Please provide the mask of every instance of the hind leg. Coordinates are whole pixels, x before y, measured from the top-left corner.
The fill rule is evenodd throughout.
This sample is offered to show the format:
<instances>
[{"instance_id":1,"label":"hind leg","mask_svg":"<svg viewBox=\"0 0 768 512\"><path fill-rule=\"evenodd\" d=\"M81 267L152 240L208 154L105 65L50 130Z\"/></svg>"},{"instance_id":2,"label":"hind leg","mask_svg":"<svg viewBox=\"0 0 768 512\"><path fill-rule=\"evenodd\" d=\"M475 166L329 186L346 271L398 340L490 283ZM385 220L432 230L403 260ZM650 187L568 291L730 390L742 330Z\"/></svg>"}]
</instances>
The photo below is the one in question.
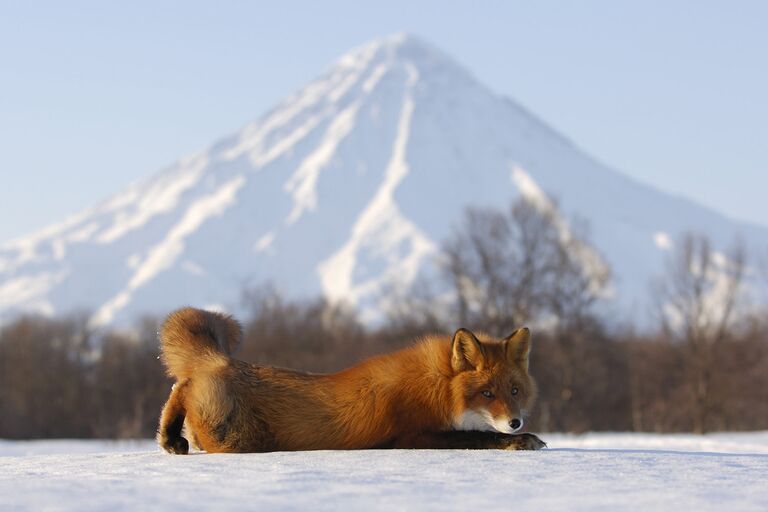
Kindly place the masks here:
<instances>
[{"instance_id":1,"label":"hind leg","mask_svg":"<svg viewBox=\"0 0 768 512\"><path fill-rule=\"evenodd\" d=\"M170 395L162 411L157 436L157 440L161 447L169 453L178 454L187 454L189 450L189 445L188 440L181 436L186 414L184 400L186 387L189 381L185 381L174 384Z\"/></svg>"}]
</instances>

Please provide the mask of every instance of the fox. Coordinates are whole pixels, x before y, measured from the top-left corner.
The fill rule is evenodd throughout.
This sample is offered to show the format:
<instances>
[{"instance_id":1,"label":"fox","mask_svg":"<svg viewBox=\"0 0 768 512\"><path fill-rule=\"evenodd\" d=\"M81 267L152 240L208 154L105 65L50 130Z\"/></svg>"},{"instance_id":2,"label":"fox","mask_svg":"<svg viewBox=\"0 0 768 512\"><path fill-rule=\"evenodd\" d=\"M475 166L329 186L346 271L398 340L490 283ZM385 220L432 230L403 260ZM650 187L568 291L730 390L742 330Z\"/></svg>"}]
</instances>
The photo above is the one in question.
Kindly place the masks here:
<instances>
[{"instance_id":1,"label":"fox","mask_svg":"<svg viewBox=\"0 0 768 512\"><path fill-rule=\"evenodd\" d=\"M162 449L171 454L187 454L191 446L209 453L229 453L322 450L386 449L477 449L536 450L547 446L535 434L520 432L536 396L537 386L529 372L530 330L521 327L501 341L460 327L453 336L430 335L399 351L373 357L337 373L317 374L275 367L253 365L232 357L242 339L242 327L231 315L187 307L170 313L159 330L162 362L175 383L160 415L157 440Z\"/></svg>"}]
</instances>

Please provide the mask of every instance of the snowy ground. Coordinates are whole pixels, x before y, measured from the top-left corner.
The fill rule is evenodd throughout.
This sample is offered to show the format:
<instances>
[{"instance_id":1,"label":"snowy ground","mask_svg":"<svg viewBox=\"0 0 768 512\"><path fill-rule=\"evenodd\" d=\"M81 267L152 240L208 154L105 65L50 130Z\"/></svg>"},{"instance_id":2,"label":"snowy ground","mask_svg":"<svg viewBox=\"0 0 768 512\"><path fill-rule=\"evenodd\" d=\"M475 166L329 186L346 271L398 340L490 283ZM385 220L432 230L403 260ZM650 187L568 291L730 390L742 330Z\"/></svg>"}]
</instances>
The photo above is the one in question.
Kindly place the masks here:
<instances>
[{"instance_id":1,"label":"snowy ground","mask_svg":"<svg viewBox=\"0 0 768 512\"><path fill-rule=\"evenodd\" d=\"M634 434L542 435L551 448L538 452L458 451L374 451L172 456L159 453L152 441L124 442L58 441L22 442L0 441L0 511L76 510L85 511L154 510L194 511L199 510L440 510L478 511L483 510L591 510L768 511L768 432L753 433L724 433L705 436Z\"/></svg>"}]
</instances>

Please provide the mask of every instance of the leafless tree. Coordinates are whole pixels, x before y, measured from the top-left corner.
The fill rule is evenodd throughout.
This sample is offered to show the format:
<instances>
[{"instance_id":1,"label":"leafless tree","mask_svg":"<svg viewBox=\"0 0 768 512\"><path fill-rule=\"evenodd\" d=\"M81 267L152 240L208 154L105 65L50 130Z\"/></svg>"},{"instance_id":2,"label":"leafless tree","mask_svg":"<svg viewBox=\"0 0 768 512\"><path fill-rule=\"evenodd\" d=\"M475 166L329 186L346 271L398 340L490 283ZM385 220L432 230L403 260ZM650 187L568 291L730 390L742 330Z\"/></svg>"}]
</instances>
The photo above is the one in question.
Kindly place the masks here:
<instances>
[{"instance_id":1,"label":"leafless tree","mask_svg":"<svg viewBox=\"0 0 768 512\"><path fill-rule=\"evenodd\" d=\"M89 435L87 415L78 414L78 407L88 403L87 380L82 369L87 360L89 335L84 318L76 317L57 320L50 320L38 317L22 317L6 326L0 332L0 425L0 437L23 438L51 437L56 436L80 437Z\"/></svg>"},{"instance_id":2,"label":"leafless tree","mask_svg":"<svg viewBox=\"0 0 768 512\"><path fill-rule=\"evenodd\" d=\"M92 378L92 389L90 396L93 406L91 417L92 436L102 438L134 438L151 436L156 428L159 411L168 395L172 381L166 375L158 359L159 348L156 334L159 326L159 319L144 317L133 333L108 332L100 341L98 359L86 370Z\"/></svg>"},{"instance_id":3,"label":"leafless tree","mask_svg":"<svg viewBox=\"0 0 768 512\"><path fill-rule=\"evenodd\" d=\"M286 300L271 287L262 287L245 293L246 302L250 310L249 319L244 325L244 337L242 349L238 356L248 361L260 364L292 367L305 370L323 372L339 370L359 359L366 351L368 336L352 311L341 305L330 304L324 299L302 300Z\"/></svg>"},{"instance_id":4,"label":"leafless tree","mask_svg":"<svg viewBox=\"0 0 768 512\"><path fill-rule=\"evenodd\" d=\"M512 326L538 321L554 320L562 324L573 323L586 314L609 280L609 272L596 253L576 230L565 225L555 207L543 208L524 199L520 199L512 204L507 212L472 209L467 212L461 225L444 246L446 257L446 273L456 294L459 322L468 325L480 325L500 335Z\"/></svg>"},{"instance_id":5,"label":"leafless tree","mask_svg":"<svg viewBox=\"0 0 768 512\"><path fill-rule=\"evenodd\" d=\"M708 429L711 411L716 407L713 401L713 373L718 364L717 355L722 353L722 346L729 339L740 302L745 269L746 255L743 245L737 242L727 254L718 253L712 247L710 241L705 235L685 234L676 247L665 274L657 286L657 298L664 329L668 337L682 345L686 361L687 381L693 431L700 433Z\"/></svg>"},{"instance_id":6,"label":"leafless tree","mask_svg":"<svg viewBox=\"0 0 768 512\"><path fill-rule=\"evenodd\" d=\"M768 247L763 252L761 257L758 262L759 268L761 285L760 288L761 294L760 299L764 305L768 299Z\"/></svg>"},{"instance_id":7,"label":"leafless tree","mask_svg":"<svg viewBox=\"0 0 768 512\"><path fill-rule=\"evenodd\" d=\"M451 301L435 290L436 286L422 277L418 279L406 289L399 288L386 290L382 296L386 316L384 324L377 331L375 336L390 339L397 345L397 340L413 338L425 334L447 332L457 329L454 319L450 319Z\"/></svg>"}]
</instances>

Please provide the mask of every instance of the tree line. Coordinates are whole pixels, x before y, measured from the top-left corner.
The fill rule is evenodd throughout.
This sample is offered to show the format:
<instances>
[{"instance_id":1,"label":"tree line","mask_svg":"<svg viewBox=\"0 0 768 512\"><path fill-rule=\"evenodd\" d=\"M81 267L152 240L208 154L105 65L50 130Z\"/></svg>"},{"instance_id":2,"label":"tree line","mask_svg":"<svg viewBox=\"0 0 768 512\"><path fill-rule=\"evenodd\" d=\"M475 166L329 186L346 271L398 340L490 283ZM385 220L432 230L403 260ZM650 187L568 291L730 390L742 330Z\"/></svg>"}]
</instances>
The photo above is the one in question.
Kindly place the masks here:
<instances>
[{"instance_id":1,"label":"tree line","mask_svg":"<svg viewBox=\"0 0 768 512\"><path fill-rule=\"evenodd\" d=\"M268 285L245 293L244 341L237 357L258 364L292 367L315 372L334 372L372 355L408 346L426 333L451 333L460 325L502 337L524 323L534 329L531 369L539 384L539 398L530 423L532 430L581 432L595 430L672 432L767 429L768 425L768 317L745 301L746 279L759 280L759 263L750 263L745 247L737 244L727 253L716 252L704 235L687 234L675 243L666 270L651 287L658 304L658 328L650 331L606 323L597 312L611 281L610 270L589 243L586 231L577 221L564 222L554 203L542 206L519 200L506 211L469 210L444 245L441 257L443 277L391 302L379 327L364 326L347 307L321 299L289 300ZM0 438L129 438L154 436L159 412L171 385L158 359L157 331L161 316L142 318L130 332L93 333L86 314L54 318L23 316L0 329Z\"/></svg>"}]
</instances>

